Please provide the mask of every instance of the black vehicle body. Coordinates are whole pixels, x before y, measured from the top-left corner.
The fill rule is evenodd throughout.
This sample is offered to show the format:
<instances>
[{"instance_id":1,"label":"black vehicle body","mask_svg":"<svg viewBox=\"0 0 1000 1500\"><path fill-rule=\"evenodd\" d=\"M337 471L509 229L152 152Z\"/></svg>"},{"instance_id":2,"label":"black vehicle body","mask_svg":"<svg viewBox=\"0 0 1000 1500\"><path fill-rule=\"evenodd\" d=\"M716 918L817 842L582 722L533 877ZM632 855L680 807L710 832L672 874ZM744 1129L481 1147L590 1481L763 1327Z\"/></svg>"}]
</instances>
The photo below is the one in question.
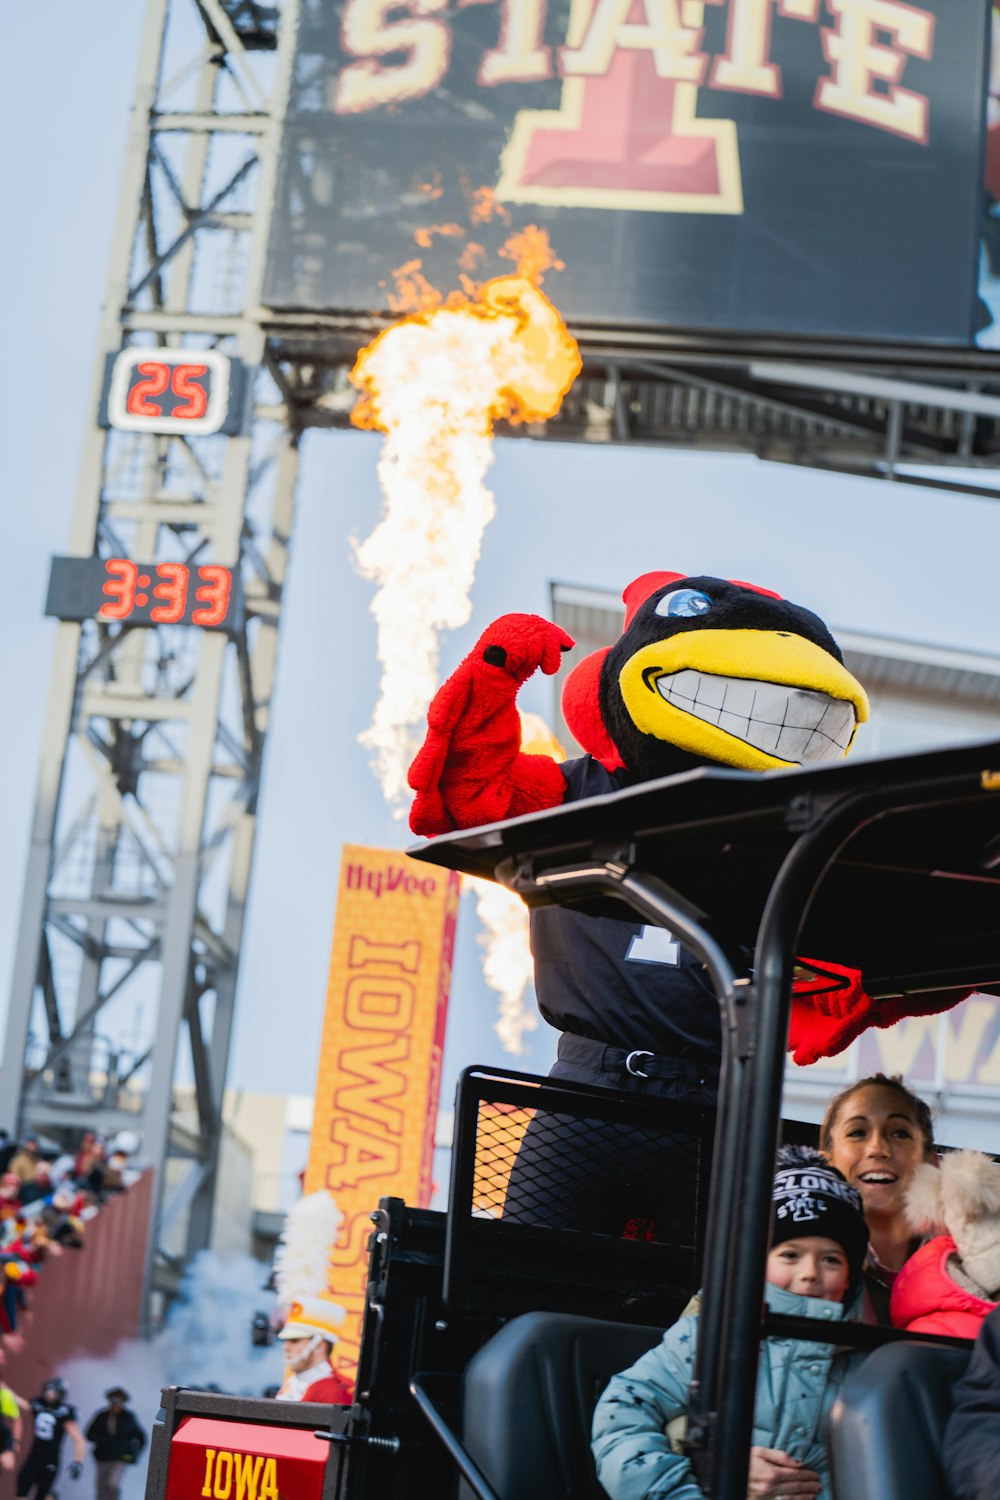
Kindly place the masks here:
<instances>
[{"instance_id":1,"label":"black vehicle body","mask_svg":"<svg viewBox=\"0 0 1000 1500\"><path fill-rule=\"evenodd\" d=\"M460 1083L449 1214L416 1211L388 1198L373 1212L371 1268L356 1406L338 1410L331 1429L336 1500L403 1500L411 1495L477 1494L481 1500L600 1496L585 1447L589 1412L602 1380L652 1344L699 1284L705 1289L686 1444L702 1489L715 1500L741 1500L745 1493L757 1352L762 1332L809 1335L792 1320L761 1317L771 1177L777 1145L794 954L805 951L858 967L873 998L962 986L994 992L1000 983L1000 742L763 776L708 767L555 810L438 838L410 851L415 857L503 882L531 904L557 902L608 915L629 910L669 930L704 962L718 999L723 1026L723 1072L718 1113L475 1068ZM630 1129L677 1129L697 1140L698 1173L668 1244L622 1241L534 1224L503 1223L502 1208L482 1217L485 1106L500 1112L543 1108L568 1117L611 1117ZM835 1426L833 1481L837 1500L887 1500L941 1494L931 1431L967 1352L924 1339L928 1376L895 1409L895 1441L881 1454L877 1427L847 1411ZM905 1337L860 1327L844 1339L867 1347ZM911 1429L932 1442L929 1454L910 1442ZM809 1133L786 1123L784 1134L801 1140ZM900 1357L888 1347L866 1365Z\"/></svg>"}]
</instances>

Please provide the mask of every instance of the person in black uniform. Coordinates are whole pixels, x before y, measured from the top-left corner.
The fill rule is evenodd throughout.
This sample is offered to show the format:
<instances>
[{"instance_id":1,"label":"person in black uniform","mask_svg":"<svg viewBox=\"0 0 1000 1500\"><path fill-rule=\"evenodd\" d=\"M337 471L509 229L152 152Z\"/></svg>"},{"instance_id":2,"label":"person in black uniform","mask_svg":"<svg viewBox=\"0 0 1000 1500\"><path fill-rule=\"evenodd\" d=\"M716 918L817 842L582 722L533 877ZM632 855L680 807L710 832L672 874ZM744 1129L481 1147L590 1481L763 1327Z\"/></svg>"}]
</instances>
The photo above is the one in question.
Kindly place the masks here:
<instances>
[{"instance_id":1,"label":"person in black uniform","mask_svg":"<svg viewBox=\"0 0 1000 1500\"><path fill-rule=\"evenodd\" d=\"M30 1401L34 1424L32 1446L18 1476L16 1493L18 1497L34 1496L34 1500L44 1500L51 1490L58 1468L60 1450L64 1434L68 1434L74 1443L75 1457L69 1468L70 1478L80 1478L86 1445L77 1420L77 1409L67 1401L67 1387L61 1379L55 1377L45 1382L39 1395Z\"/></svg>"},{"instance_id":2,"label":"person in black uniform","mask_svg":"<svg viewBox=\"0 0 1000 1500\"><path fill-rule=\"evenodd\" d=\"M718 1003L704 966L664 928L552 906L533 909L530 918L538 1006L544 1019L560 1032L556 1061L548 1072L551 1078L715 1108L720 1080L721 1024ZM508 1221L621 1234L631 1222L645 1221L645 1236L655 1235L655 1225L694 1224L697 1166L689 1130L665 1126L655 1132L541 1111L532 1118L510 1177L503 1214ZM626 771L611 772L587 757L563 764L569 802L633 785Z\"/></svg>"}]
</instances>

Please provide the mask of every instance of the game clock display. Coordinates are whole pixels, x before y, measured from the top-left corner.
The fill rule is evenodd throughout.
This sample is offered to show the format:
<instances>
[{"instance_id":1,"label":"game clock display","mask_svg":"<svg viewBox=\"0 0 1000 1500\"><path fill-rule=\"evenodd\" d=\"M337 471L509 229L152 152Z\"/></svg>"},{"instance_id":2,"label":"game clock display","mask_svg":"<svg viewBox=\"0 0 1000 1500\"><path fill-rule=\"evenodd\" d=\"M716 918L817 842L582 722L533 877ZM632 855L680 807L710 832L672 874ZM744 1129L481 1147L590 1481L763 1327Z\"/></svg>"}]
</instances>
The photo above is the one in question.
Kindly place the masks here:
<instances>
[{"instance_id":1,"label":"game clock display","mask_svg":"<svg viewBox=\"0 0 1000 1500\"><path fill-rule=\"evenodd\" d=\"M90 619L129 625L187 625L208 629L233 630L241 617L237 575L227 566L209 563L166 561L143 563L125 557L97 558L55 557L52 562L45 614L72 621Z\"/></svg>"},{"instance_id":2,"label":"game clock display","mask_svg":"<svg viewBox=\"0 0 1000 1500\"><path fill-rule=\"evenodd\" d=\"M120 430L196 436L238 432L242 406L242 364L217 350L129 347L108 358L101 403L100 425Z\"/></svg>"}]
</instances>

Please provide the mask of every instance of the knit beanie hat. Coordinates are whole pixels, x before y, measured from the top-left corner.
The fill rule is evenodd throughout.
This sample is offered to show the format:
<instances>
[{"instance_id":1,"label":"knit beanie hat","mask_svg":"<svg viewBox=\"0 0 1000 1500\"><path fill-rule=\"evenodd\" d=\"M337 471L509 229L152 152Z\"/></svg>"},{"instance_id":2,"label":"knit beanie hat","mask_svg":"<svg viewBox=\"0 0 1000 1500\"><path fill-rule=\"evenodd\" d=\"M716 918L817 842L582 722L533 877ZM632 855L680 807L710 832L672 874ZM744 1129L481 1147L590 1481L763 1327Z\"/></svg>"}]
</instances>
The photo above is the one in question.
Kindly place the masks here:
<instances>
[{"instance_id":1,"label":"knit beanie hat","mask_svg":"<svg viewBox=\"0 0 1000 1500\"><path fill-rule=\"evenodd\" d=\"M817 1236L832 1240L843 1248L849 1264L849 1291L857 1285L868 1247L868 1230L865 1222L860 1194L848 1184L842 1174L817 1151L809 1147L790 1145L779 1150L773 1188L772 1247L793 1239Z\"/></svg>"}]
</instances>

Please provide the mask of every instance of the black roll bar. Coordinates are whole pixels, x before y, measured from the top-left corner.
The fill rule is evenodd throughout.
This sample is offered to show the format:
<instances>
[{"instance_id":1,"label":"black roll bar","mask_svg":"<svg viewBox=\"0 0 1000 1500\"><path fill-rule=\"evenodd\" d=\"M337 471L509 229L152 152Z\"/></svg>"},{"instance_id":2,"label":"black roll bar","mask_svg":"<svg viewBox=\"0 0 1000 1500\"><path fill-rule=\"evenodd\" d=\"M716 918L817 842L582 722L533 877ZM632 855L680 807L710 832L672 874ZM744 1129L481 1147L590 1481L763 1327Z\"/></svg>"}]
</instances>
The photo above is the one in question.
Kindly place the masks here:
<instances>
[{"instance_id":1,"label":"black roll bar","mask_svg":"<svg viewBox=\"0 0 1000 1500\"><path fill-rule=\"evenodd\" d=\"M773 1174L777 1143L796 944L812 902L826 872L846 843L880 815L900 809L898 789L877 786L845 796L805 796L790 804L787 818L801 828L772 884L758 929L753 983L738 971L739 960L714 931L706 914L660 878L631 867L634 850L622 847L605 859L535 872L530 856L499 862L496 877L522 896L545 893L557 901L602 894L615 894L643 917L669 929L705 966L721 1009L723 1044L718 1126L709 1193L700 1329L689 1402L687 1449L700 1484L711 1500L744 1500L748 1475ZM907 786L903 800L907 808L941 800L941 782Z\"/></svg>"},{"instance_id":2,"label":"black roll bar","mask_svg":"<svg viewBox=\"0 0 1000 1500\"><path fill-rule=\"evenodd\" d=\"M611 858L605 863L557 868L533 875L530 861L512 861L497 867L497 877L522 896L535 890L586 895L608 891L623 898L637 913L670 930L706 967L720 1007L723 1038L719 1121L740 1119L744 1112L751 987L748 976L737 973L737 961L709 929L707 916L659 878L631 870L625 861L632 851ZM704 1297L689 1416L689 1446L701 1480L719 1409L721 1354L726 1309L724 1296L715 1290ZM729 1216L738 1198L738 1180L741 1167L738 1131L717 1129L710 1182L702 1287L725 1289L730 1258ZM760 1308L758 1304L753 1349L759 1336Z\"/></svg>"},{"instance_id":3,"label":"black roll bar","mask_svg":"<svg viewBox=\"0 0 1000 1500\"><path fill-rule=\"evenodd\" d=\"M416 1372L409 1382L410 1393L431 1428L450 1456L478 1500L502 1500L476 1463L442 1412L431 1388L442 1384L444 1378L432 1372ZM456 1388L459 1382L455 1378L447 1382Z\"/></svg>"},{"instance_id":4,"label":"black roll bar","mask_svg":"<svg viewBox=\"0 0 1000 1500\"><path fill-rule=\"evenodd\" d=\"M873 996L963 986L1000 994L1000 882L995 871L1000 785L1000 740L939 751L760 776L710 768L439 839L410 851L414 857L500 880L535 905L555 903L605 911L617 897L650 922L669 928L706 967L723 1016L723 1061L703 1274L704 1298L690 1403L687 1444L699 1482L711 1500L743 1500L746 1491L771 1194L796 948L818 889L837 866L809 926L826 950L842 935L857 948ZM768 874L763 901L733 878L759 857ZM678 867L701 908L660 879L661 870L678 880ZM749 983L739 943L748 947L755 927L753 983ZM928 941L927 922L940 915L938 941ZM723 859L721 893L715 880L715 863L732 851L732 862ZM886 893L888 921L872 912ZM866 895L855 904L851 888L856 880Z\"/></svg>"},{"instance_id":5,"label":"black roll bar","mask_svg":"<svg viewBox=\"0 0 1000 1500\"><path fill-rule=\"evenodd\" d=\"M771 1188L777 1144L796 946L808 909L827 869L845 843L885 808L886 794L878 789L823 806L816 805L814 825L803 832L785 857L764 907L755 955L753 1048L746 1057L732 1059L732 1067L748 1074L741 1087L721 1101L717 1136L737 1159L731 1182L710 1181L707 1245L719 1240L718 1252L706 1265L704 1305L689 1406L689 1447L699 1481L713 1500L743 1500L747 1484L761 1324L761 1306L771 1209Z\"/></svg>"}]
</instances>

